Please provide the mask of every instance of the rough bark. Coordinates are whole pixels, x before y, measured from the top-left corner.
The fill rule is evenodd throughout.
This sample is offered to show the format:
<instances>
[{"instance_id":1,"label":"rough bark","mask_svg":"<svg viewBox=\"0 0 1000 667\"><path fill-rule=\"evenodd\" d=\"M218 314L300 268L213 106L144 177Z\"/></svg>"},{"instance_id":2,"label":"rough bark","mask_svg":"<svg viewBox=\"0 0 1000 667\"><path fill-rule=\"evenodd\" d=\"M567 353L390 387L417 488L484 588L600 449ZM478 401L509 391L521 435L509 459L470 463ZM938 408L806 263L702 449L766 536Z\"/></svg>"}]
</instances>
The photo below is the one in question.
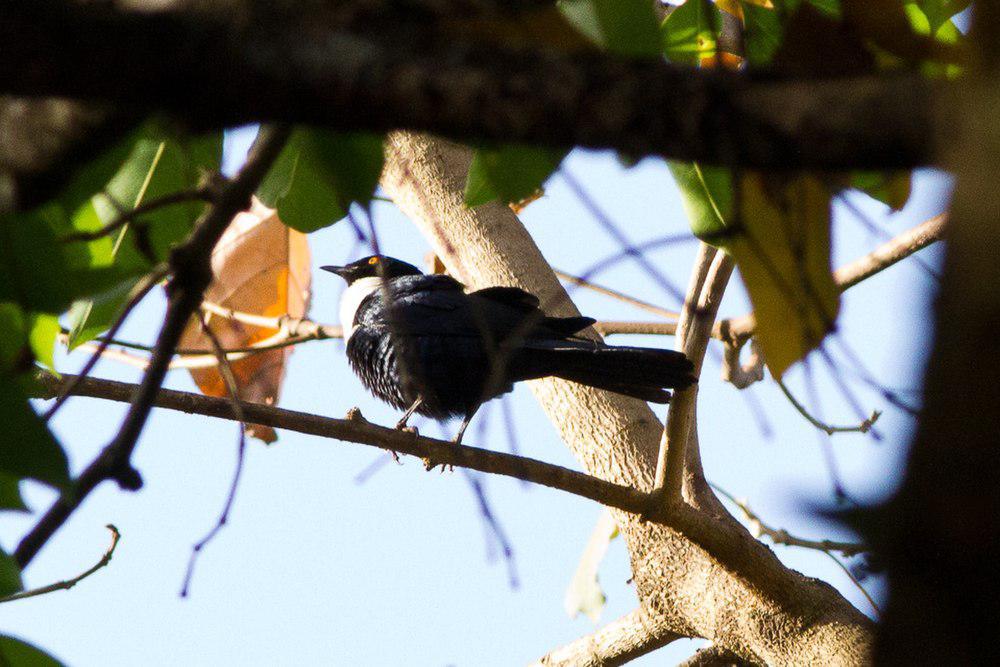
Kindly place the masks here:
<instances>
[{"instance_id":1,"label":"rough bark","mask_svg":"<svg viewBox=\"0 0 1000 667\"><path fill-rule=\"evenodd\" d=\"M617 511L616 519L628 545L639 599L647 617L655 626L684 635L705 637L751 661L768 664L863 664L868 660L871 622L826 584L785 568L768 548L756 541L727 514L713 530L712 537L737 555L735 568L724 568L718 560L674 530L642 522L637 516ZM495 285L516 285L537 294L551 314L566 316L578 314L539 250L509 207L493 204L470 210L463 205L462 192L471 154L466 148L422 136L397 132L392 136L383 184L398 205L414 220L451 273L473 288ZM591 474L648 492L652 487L662 426L645 403L552 379L529 383L533 392L578 460Z\"/></svg>"}]
</instances>

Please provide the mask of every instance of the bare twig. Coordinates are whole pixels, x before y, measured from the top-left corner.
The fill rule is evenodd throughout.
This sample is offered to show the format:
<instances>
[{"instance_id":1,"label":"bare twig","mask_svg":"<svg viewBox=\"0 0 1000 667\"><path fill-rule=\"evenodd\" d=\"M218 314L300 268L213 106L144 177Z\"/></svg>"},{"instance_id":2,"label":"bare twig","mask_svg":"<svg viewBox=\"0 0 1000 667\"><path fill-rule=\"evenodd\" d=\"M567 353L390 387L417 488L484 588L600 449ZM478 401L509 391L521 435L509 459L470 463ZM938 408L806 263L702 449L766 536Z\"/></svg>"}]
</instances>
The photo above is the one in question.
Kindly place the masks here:
<instances>
[{"instance_id":1,"label":"bare twig","mask_svg":"<svg viewBox=\"0 0 1000 667\"><path fill-rule=\"evenodd\" d=\"M634 306L645 311L668 318L675 319L679 317L679 313L666 309L603 285L598 284L586 278L565 272L558 269L553 269L554 273L560 278L570 283Z\"/></svg>"},{"instance_id":2,"label":"bare twig","mask_svg":"<svg viewBox=\"0 0 1000 667\"><path fill-rule=\"evenodd\" d=\"M88 232L75 232L62 237L61 241L66 242L92 241L108 235L134 221L141 216L168 206L194 201L210 202L214 193L211 188L199 188L169 194L149 202L143 203L131 209L122 211L116 219L99 229Z\"/></svg>"},{"instance_id":3,"label":"bare twig","mask_svg":"<svg viewBox=\"0 0 1000 667\"><path fill-rule=\"evenodd\" d=\"M113 479L124 489L134 490L141 487L141 477L131 463L132 454L164 378L171 358L190 317L200 306L204 292L212 278L210 262L211 252L234 216L249 205L251 196L286 143L290 130L285 127L264 128L244 166L236 177L221 189L215 202L197 222L189 238L172 251L170 259L173 279L168 286L168 303L166 316L147 370L140 385L131 399L132 404L117 434L81 474L70 489L62 494L20 543L15 551L15 558L22 568L27 565L38 551L63 524L88 494L103 481Z\"/></svg>"},{"instance_id":4,"label":"bare twig","mask_svg":"<svg viewBox=\"0 0 1000 667\"><path fill-rule=\"evenodd\" d=\"M818 429L830 435L837 433L868 433L881 415L877 410L872 411L871 415L855 425L839 426L834 426L827 424L813 416L793 395L781 379L775 378L776 382L783 393L796 410L801 415L811 424Z\"/></svg>"},{"instance_id":5,"label":"bare twig","mask_svg":"<svg viewBox=\"0 0 1000 667\"><path fill-rule=\"evenodd\" d=\"M120 531L112 524L107 524L107 528L111 533L112 538L110 544L99 561L86 571L73 578L26 591L22 591L0 598L0 603L8 602L42 595L59 590L68 590L84 579L90 576L100 569L106 567L110 562L120 539Z\"/></svg>"},{"instance_id":6,"label":"bare twig","mask_svg":"<svg viewBox=\"0 0 1000 667\"><path fill-rule=\"evenodd\" d=\"M167 266L159 266L141 279L132 289L129 297L123 307L121 312L108 330L106 338L111 339L122 326L131 312L146 295L168 274ZM76 377L83 378L87 377L107 349L109 343L102 340ZM73 384L67 384L64 389L42 416L43 420L49 421L73 392L74 388Z\"/></svg>"},{"instance_id":7,"label":"bare twig","mask_svg":"<svg viewBox=\"0 0 1000 667\"><path fill-rule=\"evenodd\" d=\"M618 334L655 335L676 335L677 329L677 322L656 322L634 321L598 321L592 326L603 336Z\"/></svg>"},{"instance_id":8,"label":"bare twig","mask_svg":"<svg viewBox=\"0 0 1000 667\"><path fill-rule=\"evenodd\" d=\"M216 523L192 548L182 586L180 596L187 597L197 559L202 550L225 526L235 499L245 462L246 434L247 423L243 411L238 382L219 339L208 323L206 316L201 319L201 330L211 342L218 360L220 374L224 380L234 414L239 422L236 465L228 493L221 513Z\"/></svg>"},{"instance_id":9,"label":"bare twig","mask_svg":"<svg viewBox=\"0 0 1000 667\"><path fill-rule=\"evenodd\" d=\"M832 553L827 550L826 555L837 564L840 569L844 571L847 576L859 590L873 608L877 614L881 615L881 610L880 608L866 589L848 568Z\"/></svg>"},{"instance_id":10,"label":"bare twig","mask_svg":"<svg viewBox=\"0 0 1000 667\"><path fill-rule=\"evenodd\" d=\"M795 536L784 529L774 528L764 522L760 517L746 502L739 499L721 487L713 484L712 488L736 506L743 514L749 523L751 532L758 539L763 536L768 537L775 545L793 546L826 552L835 551L849 557L870 551L870 547L861 543L848 542L829 540L811 540Z\"/></svg>"}]
</instances>

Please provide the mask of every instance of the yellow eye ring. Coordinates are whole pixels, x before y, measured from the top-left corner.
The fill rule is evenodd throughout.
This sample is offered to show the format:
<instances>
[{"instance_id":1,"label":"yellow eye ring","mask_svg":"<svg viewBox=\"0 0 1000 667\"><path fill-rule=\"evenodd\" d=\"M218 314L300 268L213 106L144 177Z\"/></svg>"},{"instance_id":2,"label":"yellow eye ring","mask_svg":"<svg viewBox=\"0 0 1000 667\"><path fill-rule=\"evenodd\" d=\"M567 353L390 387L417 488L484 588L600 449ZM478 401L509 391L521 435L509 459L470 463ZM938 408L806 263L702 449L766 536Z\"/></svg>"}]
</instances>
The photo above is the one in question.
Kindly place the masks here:
<instances>
[{"instance_id":1,"label":"yellow eye ring","mask_svg":"<svg viewBox=\"0 0 1000 667\"><path fill-rule=\"evenodd\" d=\"M378 263L379 259L378 257L371 257L368 261L368 265L373 265Z\"/></svg>"}]
</instances>

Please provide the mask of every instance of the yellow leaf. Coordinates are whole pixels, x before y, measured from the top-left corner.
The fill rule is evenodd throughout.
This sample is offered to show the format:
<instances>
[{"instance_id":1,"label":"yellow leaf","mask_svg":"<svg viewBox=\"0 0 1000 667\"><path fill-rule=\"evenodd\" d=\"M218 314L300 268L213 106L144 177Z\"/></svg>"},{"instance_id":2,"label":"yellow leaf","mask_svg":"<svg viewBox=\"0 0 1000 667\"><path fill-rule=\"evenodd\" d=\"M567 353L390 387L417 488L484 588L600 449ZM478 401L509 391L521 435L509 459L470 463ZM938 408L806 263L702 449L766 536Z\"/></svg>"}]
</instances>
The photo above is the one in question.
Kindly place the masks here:
<instances>
[{"instance_id":1,"label":"yellow leaf","mask_svg":"<svg viewBox=\"0 0 1000 667\"><path fill-rule=\"evenodd\" d=\"M735 258L753 305L756 322L756 336L772 375L779 378L789 366L819 345L826 334L832 330L839 308L839 291L833 279L830 264L830 190L814 176L799 176L791 180L776 181L754 173L744 173L741 180L738 200L740 204L739 231L726 248Z\"/></svg>"},{"instance_id":2,"label":"yellow leaf","mask_svg":"<svg viewBox=\"0 0 1000 667\"><path fill-rule=\"evenodd\" d=\"M310 254L306 235L284 225L273 210L254 199L251 209L236 216L213 251L212 260L214 280L206 292L205 300L235 311L276 318L286 314L293 318L304 318L308 309L311 279ZM254 354L231 362L241 397L245 401L272 404L277 401L284 374L285 362L292 348L282 347ZM242 323L213 315L208 323L225 349L244 348L274 336L279 330ZM217 368L191 368L192 378L204 394L215 396L227 396L227 388ZM196 319L192 318L184 332L179 347L211 351L212 344ZM247 433L266 442L273 442L278 437L272 428L261 425L248 425Z\"/></svg>"}]
</instances>

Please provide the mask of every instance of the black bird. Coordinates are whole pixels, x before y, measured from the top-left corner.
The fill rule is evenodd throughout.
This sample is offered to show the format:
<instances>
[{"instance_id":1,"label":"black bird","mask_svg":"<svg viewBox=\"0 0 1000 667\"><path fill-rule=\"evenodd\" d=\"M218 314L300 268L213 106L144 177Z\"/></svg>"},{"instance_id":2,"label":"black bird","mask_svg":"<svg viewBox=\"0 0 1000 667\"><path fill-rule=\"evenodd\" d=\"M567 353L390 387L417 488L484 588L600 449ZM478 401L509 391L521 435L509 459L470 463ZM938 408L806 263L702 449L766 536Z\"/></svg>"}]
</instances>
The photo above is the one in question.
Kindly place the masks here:
<instances>
[{"instance_id":1,"label":"black bird","mask_svg":"<svg viewBox=\"0 0 1000 667\"><path fill-rule=\"evenodd\" d=\"M540 310L538 298L516 287L491 287L466 294L461 283L446 275L425 275L413 265L390 257L373 255L344 266L321 266L349 283L339 306L348 360L364 385L379 399L407 412L396 426L401 429L414 412L439 420L460 415L465 418L454 441L459 443L467 426L482 403L512 390L514 382L552 376L656 403L667 403L672 395L665 388L686 388L695 381L692 364L682 352L638 347L613 346L573 336L596 321L588 317L550 318Z\"/></svg>"}]
</instances>

